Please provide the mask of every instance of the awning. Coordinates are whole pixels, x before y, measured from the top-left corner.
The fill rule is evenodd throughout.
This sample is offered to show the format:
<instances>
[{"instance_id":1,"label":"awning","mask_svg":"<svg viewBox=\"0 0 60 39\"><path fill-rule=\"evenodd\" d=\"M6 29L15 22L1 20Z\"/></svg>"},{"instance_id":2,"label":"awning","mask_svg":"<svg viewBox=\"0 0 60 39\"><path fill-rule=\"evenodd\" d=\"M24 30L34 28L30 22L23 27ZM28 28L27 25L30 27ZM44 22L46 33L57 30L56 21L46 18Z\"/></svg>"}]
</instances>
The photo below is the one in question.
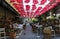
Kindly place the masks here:
<instances>
[{"instance_id":1,"label":"awning","mask_svg":"<svg viewBox=\"0 0 60 39\"><path fill-rule=\"evenodd\" d=\"M4 0L12 7L19 13L20 13L21 18L22 17L26 17L29 18L36 17L43 14L47 11L48 11L56 6L57 6L57 5L60 1L60 0Z\"/></svg>"}]
</instances>

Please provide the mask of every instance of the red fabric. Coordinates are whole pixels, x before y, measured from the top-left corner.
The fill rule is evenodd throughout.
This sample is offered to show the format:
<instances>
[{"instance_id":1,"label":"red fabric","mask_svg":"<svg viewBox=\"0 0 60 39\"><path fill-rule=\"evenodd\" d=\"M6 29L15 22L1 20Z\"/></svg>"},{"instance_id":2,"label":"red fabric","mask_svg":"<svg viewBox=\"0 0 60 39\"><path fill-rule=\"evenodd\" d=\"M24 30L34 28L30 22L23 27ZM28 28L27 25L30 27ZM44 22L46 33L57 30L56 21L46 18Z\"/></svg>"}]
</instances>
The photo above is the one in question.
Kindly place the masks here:
<instances>
[{"instance_id":1,"label":"red fabric","mask_svg":"<svg viewBox=\"0 0 60 39\"><path fill-rule=\"evenodd\" d=\"M39 2L37 0L33 0L33 3L36 4Z\"/></svg>"},{"instance_id":2,"label":"red fabric","mask_svg":"<svg viewBox=\"0 0 60 39\"><path fill-rule=\"evenodd\" d=\"M16 8L16 10L20 13L20 16L22 16L22 17L27 17L28 16L28 17L36 17L43 14L47 11L55 7L55 6L57 6L57 4L60 2L60 0L49 0L51 2L48 4L44 8L38 5L44 5L47 2L47 0L41 0L41 3L39 4L39 1L38 0L33 0L33 3L30 3L31 2L31 0L25 0L23 4L23 0L10 0L11 3L13 3L13 6ZM24 9L24 3L28 3L25 5L26 10ZM20 4L17 4L13 2L16 2ZM30 6L30 4L34 4ZM35 9L36 11L34 11ZM32 6L32 8L31 7ZM41 10L41 9L43 9ZM29 11L29 10L31 10ZM29 4L30 3L30 4ZM39 7L38 6L39 6ZM28 11L28 12L27 12Z\"/></svg>"},{"instance_id":3,"label":"red fabric","mask_svg":"<svg viewBox=\"0 0 60 39\"><path fill-rule=\"evenodd\" d=\"M60 0L57 0L57 2L60 2Z\"/></svg>"},{"instance_id":4,"label":"red fabric","mask_svg":"<svg viewBox=\"0 0 60 39\"><path fill-rule=\"evenodd\" d=\"M15 2L15 0L10 0L10 2Z\"/></svg>"},{"instance_id":5,"label":"red fabric","mask_svg":"<svg viewBox=\"0 0 60 39\"><path fill-rule=\"evenodd\" d=\"M41 3L42 4L43 4L47 1L46 0L42 0Z\"/></svg>"},{"instance_id":6,"label":"red fabric","mask_svg":"<svg viewBox=\"0 0 60 39\"><path fill-rule=\"evenodd\" d=\"M22 3L23 0L17 0L17 2Z\"/></svg>"},{"instance_id":7,"label":"red fabric","mask_svg":"<svg viewBox=\"0 0 60 39\"><path fill-rule=\"evenodd\" d=\"M32 7L32 10L35 10L36 8L36 6L34 4Z\"/></svg>"},{"instance_id":8,"label":"red fabric","mask_svg":"<svg viewBox=\"0 0 60 39\"><path fill-rule=\"evenodd\" d=\"M25 0L26 3L30 2L30 0Z\"/></svg>"},{"instance_id":9,"label":"red fabric","mask_svg":"<svg viewBox=\"0 0 60 39\"><path fill-rule=\"evenodd\" d=\"M28 5L26 5L26 10L29 10L30 8L30 6Z\"/></svg>"}]
</instances>

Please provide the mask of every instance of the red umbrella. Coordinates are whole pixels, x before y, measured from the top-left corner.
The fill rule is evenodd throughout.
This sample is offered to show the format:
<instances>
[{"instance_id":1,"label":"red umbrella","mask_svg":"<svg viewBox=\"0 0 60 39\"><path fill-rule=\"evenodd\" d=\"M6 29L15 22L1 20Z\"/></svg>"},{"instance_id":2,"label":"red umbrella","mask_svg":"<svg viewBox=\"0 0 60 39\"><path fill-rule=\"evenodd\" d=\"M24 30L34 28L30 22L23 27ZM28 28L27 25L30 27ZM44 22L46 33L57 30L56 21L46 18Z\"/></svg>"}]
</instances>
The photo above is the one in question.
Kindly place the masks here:
<instances>
[{"instance_id":1,"label":"red umbrella","mask_svg":"<svg viewBox=\"0 0 60 39\"><path fill-rule=\"evenodd\" d=\"M50 10L50 9L56 7L54 6L58 6L57 5L60 1L60 0L10 0L11 3L13 3L13 5L20 14L20 16L25 17L31 18L32 17L36 17L43 14L47 11Z\"/></svg>"}]
</instances>

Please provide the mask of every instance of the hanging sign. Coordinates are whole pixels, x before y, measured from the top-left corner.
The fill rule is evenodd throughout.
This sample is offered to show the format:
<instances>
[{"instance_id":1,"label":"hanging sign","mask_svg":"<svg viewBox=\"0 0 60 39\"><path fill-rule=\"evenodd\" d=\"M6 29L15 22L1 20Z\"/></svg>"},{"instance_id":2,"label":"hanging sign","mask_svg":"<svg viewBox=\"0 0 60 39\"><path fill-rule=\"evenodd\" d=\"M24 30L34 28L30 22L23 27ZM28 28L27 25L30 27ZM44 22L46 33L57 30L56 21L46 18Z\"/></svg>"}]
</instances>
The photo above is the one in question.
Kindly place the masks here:
<instances>
[{"instance_id":1,"label":"hanging sign","mask_svg":"<svg viewBox=\"0 0 60 39\"><path fill-rule=\"evenodd\" d=\"M20 12L20 16L29 18L34 17L36 17L43 14L47 11L50 10L50 9L56 7L54 6L58 6L57 5L60 1L60 0L5 0L8 4L14 8L19 14Z\"/></svg>"}]
</instances>

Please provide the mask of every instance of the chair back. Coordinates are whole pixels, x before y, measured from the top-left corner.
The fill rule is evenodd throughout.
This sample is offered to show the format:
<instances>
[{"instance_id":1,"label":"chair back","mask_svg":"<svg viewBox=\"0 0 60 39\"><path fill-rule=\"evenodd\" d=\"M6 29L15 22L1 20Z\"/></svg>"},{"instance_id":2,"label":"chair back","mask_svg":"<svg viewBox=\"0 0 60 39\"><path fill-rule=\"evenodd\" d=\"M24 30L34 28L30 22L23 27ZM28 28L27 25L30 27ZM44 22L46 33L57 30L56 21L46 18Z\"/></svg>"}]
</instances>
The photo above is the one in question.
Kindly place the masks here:
<instances>
[{"instance_id":1,"label":"chair back","mask_svg":"<svg viewBox=\"0 0 60 39\"><path fill-rule=\"evenodd\" d=\"M0 32L5 32L5 28L0 28Z\"/></svg>"}]
</instances>

